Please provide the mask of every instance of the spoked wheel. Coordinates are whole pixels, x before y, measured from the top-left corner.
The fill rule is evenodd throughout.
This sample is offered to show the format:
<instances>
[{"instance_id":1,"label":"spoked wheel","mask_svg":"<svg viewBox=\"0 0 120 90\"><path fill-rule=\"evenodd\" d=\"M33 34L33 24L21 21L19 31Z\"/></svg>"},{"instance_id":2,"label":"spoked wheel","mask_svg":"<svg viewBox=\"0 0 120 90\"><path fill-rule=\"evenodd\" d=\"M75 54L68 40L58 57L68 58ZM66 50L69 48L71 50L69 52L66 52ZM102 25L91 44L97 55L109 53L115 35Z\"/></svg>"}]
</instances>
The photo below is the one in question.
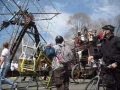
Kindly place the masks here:
<instances>
[{"instance_id":1,"label":"spoked wheel","mask_svg":"<svg viewBox=\"0 0 120 90\"><path fill-rule=\"evenodd\" d=\"M38 85L38 81L36 77L30 77L25 88L27 89L25 90L38 90L39 86Z\"/></svg>"},{"instance_id":2,"label":"spoked wheel","mask_svg":"<svg viewBox=\"0 0 120 90\"><path fill-rule=\"evenodd\" d=\"M95 77L86 85L85 90L106 90L104 83L103 85L102 83L99 78L100 77Z\"/></svg>"},{"instance_id":3,"label":"spoked wheel","mask_svg":"<svg viewBox=\"0 0 120 90\"><path fill-rule=\"evenodd\" d=\"M82 74L82 71L79 64L77 64L72 68L71 75L71 76L74 82L76 83L80 83L80 81L81 83L80 78Z\"/></svg>"}]
</instances>

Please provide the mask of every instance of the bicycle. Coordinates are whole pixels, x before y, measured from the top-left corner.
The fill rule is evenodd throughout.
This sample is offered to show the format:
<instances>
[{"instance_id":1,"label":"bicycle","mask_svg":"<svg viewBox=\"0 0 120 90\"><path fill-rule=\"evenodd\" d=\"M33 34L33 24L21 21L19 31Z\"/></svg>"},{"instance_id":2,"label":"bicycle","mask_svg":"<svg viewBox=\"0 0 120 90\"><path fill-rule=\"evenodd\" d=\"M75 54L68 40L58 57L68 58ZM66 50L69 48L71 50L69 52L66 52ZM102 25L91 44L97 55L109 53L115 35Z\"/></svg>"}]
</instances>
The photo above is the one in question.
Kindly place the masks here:
<instances>
[{"instance_id":1,"label":"bicycle","mask_svg":"<svg viewBox=\"0 0 120 90\"><path fill-rule=\"evenodd\" d=\"M98 72L96 76L90 80L88 84L86 85L85 90L106 90L106 86L104 81L103 80L104 72L103 74L103 69L109 69L109 67L105 66L102 61L101 59L97 62L93 62L97 64L97 68Z\"/></svg>"},{"instance_id":2,"label":"bicycle","mask_svg":"<svg viewBox=\"0 0 120 90\"><path fill-rule=\"evenodd\" d=\"M77 83L84 82L87 77L94 76L94 72L95 70L90 66L86 64L87 65L82 65L84 64L80 61L79 63L74 66L73 67L71 72L71 76L74 82Z\"/></svg>"}]
</instances>

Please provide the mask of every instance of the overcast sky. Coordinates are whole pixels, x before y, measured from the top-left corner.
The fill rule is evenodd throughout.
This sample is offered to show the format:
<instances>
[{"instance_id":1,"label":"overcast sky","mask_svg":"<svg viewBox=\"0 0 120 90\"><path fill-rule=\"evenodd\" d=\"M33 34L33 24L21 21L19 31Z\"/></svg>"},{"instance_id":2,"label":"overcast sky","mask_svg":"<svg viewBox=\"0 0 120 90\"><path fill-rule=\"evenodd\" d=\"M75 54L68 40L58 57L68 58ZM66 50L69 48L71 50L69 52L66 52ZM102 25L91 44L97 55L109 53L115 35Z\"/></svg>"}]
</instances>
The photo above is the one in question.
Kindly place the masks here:
<instances>
[{"instance_id":1,"label":"overcast sky","mask_svg":"<svg viewBox=\"0 0 120 90\"><path fill-rule=\"evenodd\" d=\"M24 8L26 8L31 12L52 12L56 13L58 12L62 14L60 14L52 19L53 20L46 21L42 21L39 19L43 18L47 18L52 16L50 15L35 15L36 20L36 24L40 32L43 36L48 42L54 42L53 38L54 39L56 35L64 35L69 29L70 28L67 22L69 20L69 16L76 14L74 13L82 12L88 14L93 20L97 20L100 18L107 19L111 19L120 14L120 0L29 0L27 7ZM1 0L7 5L5 6L9 7L10 11L13 12L17 11L18 9L14 3L13 4L12 0ZM6 31L1 31L0 34L0 40L3 42L5 40L10 36L11 32L11 28L7 28ZM0 7L1 13L9 13L9 12L3 4L4 3L0 2ZM11 15L8 16L4 15L0 15L0 22L1 24L3 20L9 20L11 17ZM23 5L24 3L26 4L28 0L14 0L16 1L18 5ZM40 20L37 20L38 19Z\"/></svg>"}]
</instances>

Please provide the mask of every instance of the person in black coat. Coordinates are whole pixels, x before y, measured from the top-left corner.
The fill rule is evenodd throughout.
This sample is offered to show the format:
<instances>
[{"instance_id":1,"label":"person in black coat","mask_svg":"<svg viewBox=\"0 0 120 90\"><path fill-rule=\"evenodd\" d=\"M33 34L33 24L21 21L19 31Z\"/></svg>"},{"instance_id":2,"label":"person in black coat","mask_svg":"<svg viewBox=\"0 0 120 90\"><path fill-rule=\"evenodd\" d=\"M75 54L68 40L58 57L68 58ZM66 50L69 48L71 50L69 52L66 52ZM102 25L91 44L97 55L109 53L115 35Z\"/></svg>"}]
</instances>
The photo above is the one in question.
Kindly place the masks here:
<instances>
[{"instance_id":1,"label":"person in black coat","mask_svg":"<svg viewBox=\"0 0 120 90\"><path fill-rule=\"evenodd\" d=\"M107 89L108 90L120 90L120 38L116 36L114 36L114 31L115 27L111 25L106 25L102 27L103 31L104 38L103 39L101 42L101 46L99 50L99 54L97 55L89 56L88 59L89 62L94 59L96 60L97 59L103 58L103 60L105 63L110 69L105 71L105 75L104 76Z\"/></svg>"}]
</instances>

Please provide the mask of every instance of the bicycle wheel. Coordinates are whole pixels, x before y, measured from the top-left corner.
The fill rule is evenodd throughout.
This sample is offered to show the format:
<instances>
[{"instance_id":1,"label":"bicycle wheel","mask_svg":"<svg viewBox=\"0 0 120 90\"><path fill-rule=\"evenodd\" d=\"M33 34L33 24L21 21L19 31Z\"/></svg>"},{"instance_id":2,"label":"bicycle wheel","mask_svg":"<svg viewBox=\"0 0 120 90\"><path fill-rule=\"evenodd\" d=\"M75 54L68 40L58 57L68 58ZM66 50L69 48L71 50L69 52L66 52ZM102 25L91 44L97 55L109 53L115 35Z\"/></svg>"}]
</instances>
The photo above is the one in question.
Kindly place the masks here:
<instances>
[{"instance_id":1,"label":"bicycle wheel","mask_svg":"<svg viewBox=\"0 0 120 90\"><path fill-rule=\"evenodd\" d=\"M106 89L102 83L99 77L95 77L91 80L90 81L87 85L86 84L85 90L106 90Z\"/></svg>"},{"instance_id":2,"label":"bicycle wheel","mask_svg":"<svg viewBox=\"0 0 120 90\"><path fill-rule=\"evenodd\" d=\"M80 78L81 74L82 74L81 69L79 64L76 64L72 69L71 73L71 77L75 83L79 83L80 82Z\"/></svg>"},{"instance_id":3,"label":"bicycle wheel","mask_svg":"<svg viewBox=\"0 0 120 90\"><path fill-rule=\"evenodd\" d=\"M26 88L25 86L26 90L38 90L39 86L38 87L38 82L36 77L30 77L29 82L28 80L27 85Z\"/></svg>"}]
</instances>

